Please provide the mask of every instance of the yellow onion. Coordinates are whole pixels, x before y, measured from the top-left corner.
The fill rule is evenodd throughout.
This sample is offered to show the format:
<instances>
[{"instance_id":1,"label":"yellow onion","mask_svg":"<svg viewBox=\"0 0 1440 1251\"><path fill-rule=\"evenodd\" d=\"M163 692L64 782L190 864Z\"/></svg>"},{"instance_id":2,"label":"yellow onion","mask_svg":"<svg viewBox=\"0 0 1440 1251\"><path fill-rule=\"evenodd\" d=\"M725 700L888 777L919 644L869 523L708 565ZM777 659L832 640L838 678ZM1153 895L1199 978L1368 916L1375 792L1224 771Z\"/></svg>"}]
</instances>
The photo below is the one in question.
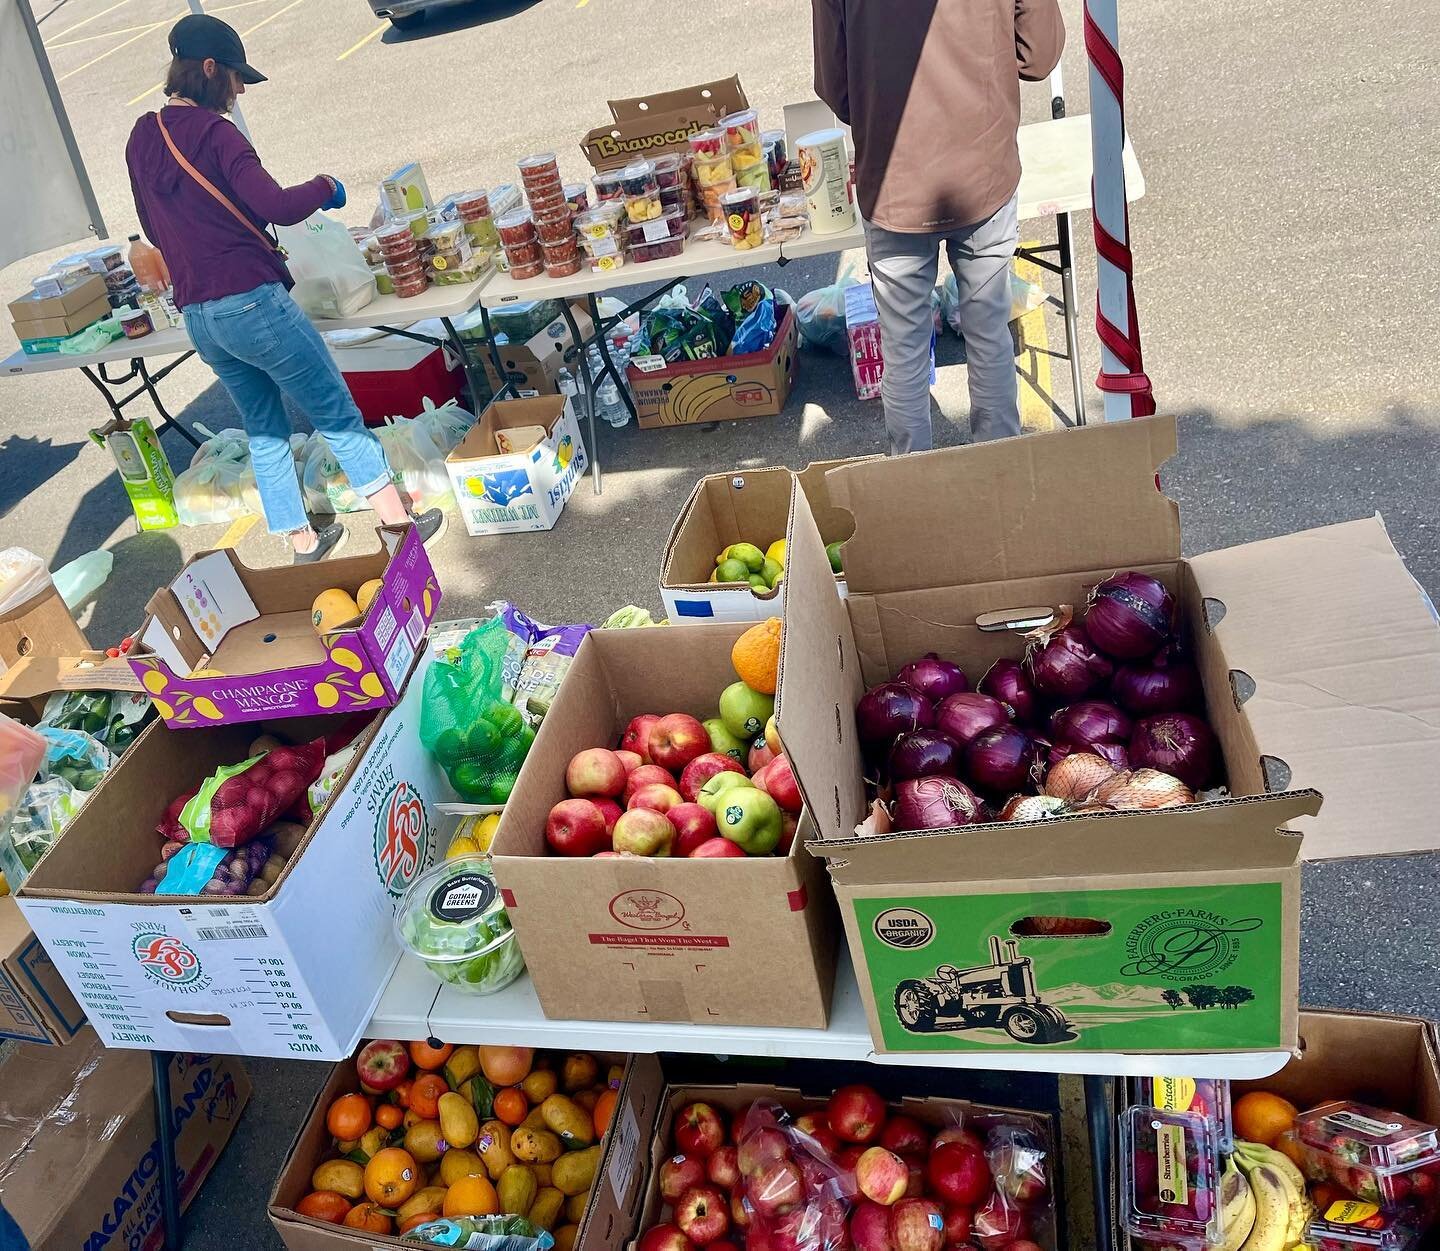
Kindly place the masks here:
<instances>
[{"instance_id":1,"label":"yellow onion","mask_svg":"<svg viewBox=\"0 0 1440 1251\"><path fill-rule=\"evenodd\" d=\"M1006 802L999 814L999 821L1038 821L1061 815L1066 811L1066 803L1061 799L1047 795L1016 795Z\"/></svg>"},{"instance_id":2,"label":"yellow onion","mask_svg":"<svg viewBox=\"0 0 1440 1251\"><path fill-rule=\"evenodd\" d=\"M1117 776L1116 771L1109 763L1098 755L1086 752L1077 752L1064 757L1048 772L1043 789L1044 794L1072 804L1085 800L1103 784Z\"/></svg>"},{"instance_id":3,"label":"yellow onion","mask_svg":"<svg viewBox=\"0 0 1440 1251\"><path fill-rule=\"evenodd\" d=\"M1093 798L1096 802L1115 810L1151 810L1185 805L1195 802L1194 793L1180 779L1153 769L1141 769L1118 775L1096 788Z\"/></svg>"}]
</instances>

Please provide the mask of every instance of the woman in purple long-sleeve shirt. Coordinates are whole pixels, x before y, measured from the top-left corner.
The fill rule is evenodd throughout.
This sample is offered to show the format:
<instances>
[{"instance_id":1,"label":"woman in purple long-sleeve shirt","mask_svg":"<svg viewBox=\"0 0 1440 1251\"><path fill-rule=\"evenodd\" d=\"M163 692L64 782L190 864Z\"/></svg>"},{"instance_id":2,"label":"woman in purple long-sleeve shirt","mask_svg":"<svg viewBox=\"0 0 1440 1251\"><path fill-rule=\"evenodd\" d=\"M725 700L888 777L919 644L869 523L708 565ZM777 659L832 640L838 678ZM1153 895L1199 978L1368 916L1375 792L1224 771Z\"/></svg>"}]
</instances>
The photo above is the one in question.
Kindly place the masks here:
<instances>
[{"instance_id":1,"label":"woman in purple long-sleeve shirt","mask_svg":"<svg viewBox=\"0 0 1440 1251\"><path fill-rule=\"evenodd\" d=\"M267 227L299 223L318 210L343 207L346 195L340 181L324 174L292 187L282 187L267 173L251 145L226 115L246 86L266 80L246 63L241 37L227 24L209 15L191 15L180 19L168 37L173 59L165 82L166 106L137 120L127 145L126 158L140 224L164 256L173 282L174 296L196 350L218 375L241 413L269 530L290 536L297 564L319 560L337 551L347 532L338 524L315 528L305 512L289 441L291 430L281 397L288 394L330 444L355 491L366 498L384 524L414 520L426 542L443 532L445 514L435 509L411 518L396 489L378 439L368 430L320 336L288 294L294 282ZM166 132L180 155L245 217L240 219L179 162L166 140Z\"/></svg>"}]
</instances>

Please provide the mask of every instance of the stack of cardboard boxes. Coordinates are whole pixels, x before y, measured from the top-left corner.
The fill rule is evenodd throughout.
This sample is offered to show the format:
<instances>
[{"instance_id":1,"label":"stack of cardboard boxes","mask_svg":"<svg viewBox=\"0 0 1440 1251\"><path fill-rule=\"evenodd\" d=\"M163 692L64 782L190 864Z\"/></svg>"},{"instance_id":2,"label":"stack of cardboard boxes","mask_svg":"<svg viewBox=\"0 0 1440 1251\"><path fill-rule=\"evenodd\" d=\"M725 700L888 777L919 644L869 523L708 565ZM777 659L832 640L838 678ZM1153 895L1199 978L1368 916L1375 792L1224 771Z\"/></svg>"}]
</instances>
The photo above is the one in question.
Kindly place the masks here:
<instances>
[{"instance_id":1,"label":"stack of cardboard boxes","mask_svg":"<svg viewBox=\"0 0 1440 1251\"><path fill-rule=\"evenodd\" d=\"M91 274L57 294L43 295L35 290L8 304L13 330L24 352L33 355L57 350L60 343L112 313L106 282L101 275Z\"/></svg>"}]
</instances>

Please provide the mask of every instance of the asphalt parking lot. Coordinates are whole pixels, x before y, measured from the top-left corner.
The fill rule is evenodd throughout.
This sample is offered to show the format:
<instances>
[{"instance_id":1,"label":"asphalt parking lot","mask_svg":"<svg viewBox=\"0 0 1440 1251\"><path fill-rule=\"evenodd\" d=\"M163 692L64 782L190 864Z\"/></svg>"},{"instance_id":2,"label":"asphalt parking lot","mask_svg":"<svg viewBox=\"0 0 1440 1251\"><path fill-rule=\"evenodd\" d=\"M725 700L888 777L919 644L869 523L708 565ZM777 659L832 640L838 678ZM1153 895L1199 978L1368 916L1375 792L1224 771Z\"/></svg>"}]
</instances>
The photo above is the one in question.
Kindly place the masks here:
<instances>
[{"instance_id":1,"label":"asphalt parking lot","mask_svg":"<svg viewBox=\"0 0 1440 1251\"><path fill-rule=\"evenodd\" d=\"M1440 597L1435 479L1440 410L1427 313L1440 305L1435 223L1440 217L1440 104L1434 92L1440 29L1427 5L1346 6L1335 0L1273 0L1245 10L1164 0L1120 8L1130 124L1148 188L1131 213L1145 358L1162 411L1181 414L1181 452L1164 473L1165 488L1180 501L1189 554L1380 511L1417 580ZM259 152L282 182L331 172L351 188L347 222L367 218L377 181L404 160L420 160L436 190L506 181L518 155L554 147L568 177L585 175L578 137L605 117L605 100L738 74L764 117L810 95L809 6L802 0L720 0L684 8L648 0L532 0L462 5L404 35L375 20L362 0L240 0L208 6L242 31L252 62L271 77L241 101ZM629 601L659 611L655 573L672 520L698 474L882 451L879 407L855 400L844 359L806 351L800 388L784 417L701 430L601 430L605 494L583 484L551 533L471 541L456 526L436 553L448 611L460 616L504 595L544 620L597 620ZM224 526L137 536L110 461L84 437L106 414L78 373L0 380L0 546L24 544L58 565L101 545L115 552L115 573L80 618L95 642L110 642L132 627L150 593L192 553L226 537ZM1301 991L1307 1003L1440 1015L1436 933L1440 931L1440 859L1413 855L1307 866ZM167 27L187 10L183 0L30 0L112 236L134 230L122 152L133 118L158 104ZM223 1164L194 1207L188 1247L279 1246L263 1214L264 1197L321 1070L316 1065L255 1063L257 1098ZM166 393L186 424L235 425L233 408L199 361L176 372ZM964 441L965 379L953 338L942 342L936 401L940 443ZM1078 2L1064 0L1071 37L1063 68L1072 112L1086 108ZM839 260L829 257L760 275L796 295L834 280ZM1083 323L1093 291L1093 253L1087 216L1076 219ZM255 527L229 538L255 564L281 559L280 544ZM0 292L18 292L49 256L0 270ZM1064 361L1048 358L1062 416L1068 417ZM1047 115L1044 89L1026 89L1027 120ZM1053 310L1042 315L1049 350L1064 341ZM165 444L178 468L189 448L172 435ZM1097 366L1093 338L1086 336L1086 376Z\"/></svg>"}]
</instances>

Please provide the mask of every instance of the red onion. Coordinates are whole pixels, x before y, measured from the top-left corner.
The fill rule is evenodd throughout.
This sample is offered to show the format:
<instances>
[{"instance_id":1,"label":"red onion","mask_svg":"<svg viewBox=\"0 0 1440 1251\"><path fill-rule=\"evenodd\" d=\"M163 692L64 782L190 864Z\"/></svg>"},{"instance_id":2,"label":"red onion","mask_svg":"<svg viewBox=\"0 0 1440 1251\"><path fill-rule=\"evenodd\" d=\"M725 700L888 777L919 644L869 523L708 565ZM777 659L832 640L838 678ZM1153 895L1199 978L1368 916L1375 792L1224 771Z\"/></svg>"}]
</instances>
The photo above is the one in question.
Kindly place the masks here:
<instances>
[{"instance_id":1,"label":"red onion","mask_svg":"<svg viewBox=\"0 0 1440 1251\"><path fill-rule=\"evenodd\" d=\"M1037 713L1037 698L1030 680L1019 662L1003 658L996 661L978 683L977 690L1002 702L1010 708L1016 720L1027 723L1033 721Z\"/></svg>"},{"instance_id":2,"label":"red onion","mask_svg":"<svg viewBox=\"0 0 1440 1251\"><path fill-rule=\"evenodd\" d=\"M914 688L899 682L887 682L872 688L858 702L856 710L857 729L862 742L868 747L887 749L901 733L932 725L933 719L930 703Z\"/></svg>"},{"instance_id":3,"label":"red onion","mask_svg":"<svg viewBox=\"0 0 1440 1251\"><path fill-rule=\"evenodd\" d=\"M1169 590L1156 578L1134 571L1126 571L1115 575L1098 584L1090 594L1085 626L1094 645L1109 655L1121 659L1135 659L1151 655L1172 637L1176 603Z\"/></svg>"},{"instance_id":4,"label":"red onion","mask_svg":"<svg viewBox=\"0 0 1440 1251\"><path fill-rule=\"evenodd\" d=\"M1195 709L1203 706L1203 694L1198 672L1193 664L1177 655L1173 646L1162 647L1148 662L1134 663L1118 667L1111 685L1111 692L1117 703L1137 717Z\"/></svg>"},{"instance_id":5,"label":"red onion","mask_svg":"<svg viewBox=\"0 0 1440 1251\"><path fill-rule=\"evenodd\" d=\"M901 735L892 747L889 757L889 772L892 779L898 781L933 775L954 775L959 768L961 745L949 736L934 729L919 729Z\"/></svg>"},{"instance_id":6,"label":"red onion","mask_svg":"<svg viewBox=\"0 0 1440 1251\"><path fill-rule=\"evenodd\" d=\"M967 746L964 753L965 775L972 784L982 791L997 794L1004 794L1036 788L1040 779L1041 767L1037 743L1027 732L1011 723L980 732Z\"/></svg>"},{"instance_id":7,"label":"red onion","mask_svg":"<svg viewBox=\"0 0 1440 1251\"><path fill-rule=\"evenodd\" d=\"M1136 724L1129 745L1129 757L1134 767L1153 769L1177 778L1193 791L1202 790L1212 782L1216 768L1217 744L1212 730L1201 717L1185 713L1171 713L1144 719Z\"/></svg>"},{"instance_id":8,"label":"red onion","mask_svg":"<svg viewBox=\"0 0 1440 1251\"><path fill-rule=\"evenodd\" d=\"M939 703L934 710L935 725L962 747L982 731L1011 721L1011 710L997 698L976 692L964 692L950 696Z\"/></svg>"},{"instance_id":9,"label":"red onion","mask_svg":"<svg viewBox=\"0 0 1440 1251\"><path fill-rule=\"evenodd\" d=\"M1097 690L1110 680L1113 673L1113 663L1098 651L1089 638L1084 628L1077 624L1070 624L1052 634L1044 641L1036 640L1027 651L1024 664L1036 691L1058 699L1071 700L1081 699Z\"/></svg>"},{"instance_id":10,"label":"red onion","mask_svg":"<svg viewBox=\"0 0 1440 1251\"><path fill-rule=\"evenodd\" d=\"M1109 740L1097 740L1091 743L1073 746L1067 743L1059 743L1050 748L1047 757L1048 765L1052 769L1062 761L1077 753L1087 753L1099 756L1109 764L1116 771L1127 771L1130 767L1127 743Z\"/></svg>"},{"instance_id":11,"label":"red onion","mask_svg":"<svg viewBox=\"0 0 1440 1251\"><path fill-rule=\"evenodd\" d=\"M953 694L969 691L971 687L966 676L959 666L941 659L934 653L929 653L923 658L905 665L896 676L896 680L912 687L933 703Z\"/></svg>"},{"instance_id":12,"label":"red onion","mask_svg":"<svg viewBox=\"0 0 1440 1251\"><path fill-rule=\"evenodd\" d=\"M924 830L949 828L989 820L989 812L982 800L964 783L952 776L929 776L901 781L896 788L895 822L898 830Z\"/></svg>"},{"instance_id":13,"label":"red onion","mask_svg":"<svg viewBox=\"0 0 1440 1251\"><path fill-rule=\"evenodd\" d=\"M1051 715L1049 726L1056 744L1069 744L1083 748L1094 742L1128 740L1133 728L1131 719L1113 704L1098 700L1085 700L1064 706Z\"/></svg>"}]
</instances>

